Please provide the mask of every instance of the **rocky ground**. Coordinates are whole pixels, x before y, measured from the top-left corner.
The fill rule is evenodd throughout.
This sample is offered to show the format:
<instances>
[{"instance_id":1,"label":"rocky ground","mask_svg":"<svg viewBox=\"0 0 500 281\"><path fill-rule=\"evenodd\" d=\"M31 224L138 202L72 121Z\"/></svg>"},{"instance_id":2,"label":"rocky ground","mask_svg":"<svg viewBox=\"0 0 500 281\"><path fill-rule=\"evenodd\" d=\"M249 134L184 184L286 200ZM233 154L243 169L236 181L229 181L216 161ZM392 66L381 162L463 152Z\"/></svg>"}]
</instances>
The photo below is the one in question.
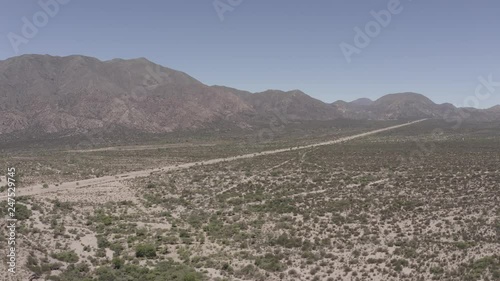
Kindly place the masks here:
<instances>
[{"instance_id":1,"label":"rocky ground","mask_svg":"<svg viewBox=\"0 0 500 281\"><path fill-rule=\"evenodd\" d=\"M486 126L466 126L455 128L448 124L430 120L403 128L344 142L203 165L195 165L185 169L164 170L146 176L127 178L54 192L43 192L19 198L19 272L16 280L28 280L29 275L38 280L348 280L500 280L500 169L500 135ZM136 150L139 159L143 153L155 161L162 157L148 154L151 149ZM112 167L117 158L102 159L101 167ZM0 270L6 272L4 261ZM185 157L180 164L189 162Z\"/></svg>"}]
</instances>

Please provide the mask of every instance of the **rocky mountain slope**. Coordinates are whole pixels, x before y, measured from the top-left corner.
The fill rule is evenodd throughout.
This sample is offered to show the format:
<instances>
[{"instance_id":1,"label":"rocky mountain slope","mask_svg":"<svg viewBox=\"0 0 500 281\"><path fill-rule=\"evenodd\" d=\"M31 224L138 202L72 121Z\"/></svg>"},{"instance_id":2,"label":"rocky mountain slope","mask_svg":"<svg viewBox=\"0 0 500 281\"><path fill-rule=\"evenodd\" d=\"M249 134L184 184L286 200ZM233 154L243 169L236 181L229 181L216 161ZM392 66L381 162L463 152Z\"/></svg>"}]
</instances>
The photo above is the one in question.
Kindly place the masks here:
<instances>
[{"instance_id":1,"label":"rocky mountain slope","mask_svg":"<svg viewBox=\"0 0 500 281\"><path fill-rule=\"evenodd\" d=\"M184 128L197 128L208 122L223 119L252 109L238 97L229 93L220 92L203 84L184 73L156 65L144 59L101 61L93 58L80 56L57 57L30 55L13 58L0 63L0 132L5 133L21 130L34 130L51 133L67 130L83 130L113 126L120 126L147 132L167 132Z\"/></svg>"},{"instance_id":2,"label":"rocky mountain slope","mask_svg":"<svg viewBox=\"0 0 500 281\"><path fill-rule=\"evenodd\" d=\"M58 133L75 134L96 129L107 130L115 127L150 133L162 133L180 130L193 130L221 125L242 128L250 128L276 118L292 121L311 120L331 120L339 118L362 119L387 119L446 118L457 113L457 109L450 104L437 105L423 95L412 93L390 94L375 101L360 99L349 103L340 101L328 105L297 90L286 92L275 90L253 93L222 86L207 86L185 73L157 65L143 58L127 60L117 59L105 61L83 56L56 57L45 55L24 55L0 61L0 134L28 132L32 135ZM498 106L488 110L462 109L468 114L467 118L490 120L500 119Z\"/></svg>"}]
</instances>

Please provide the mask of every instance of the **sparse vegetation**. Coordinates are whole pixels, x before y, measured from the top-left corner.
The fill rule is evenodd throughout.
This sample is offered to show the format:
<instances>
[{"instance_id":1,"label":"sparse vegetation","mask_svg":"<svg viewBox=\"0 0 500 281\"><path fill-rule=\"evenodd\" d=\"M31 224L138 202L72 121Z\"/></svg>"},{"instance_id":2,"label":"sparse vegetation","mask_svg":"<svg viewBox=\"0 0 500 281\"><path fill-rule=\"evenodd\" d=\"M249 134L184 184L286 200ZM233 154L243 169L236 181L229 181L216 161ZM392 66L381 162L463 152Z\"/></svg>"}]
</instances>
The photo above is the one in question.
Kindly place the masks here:
<instances>
[{"instance_id":1,"label":"sparse vegetation","mask_svg":"<svg viewBox=\"0 0 500 281\"><path fill-rule=\"evenodd\" d=\"M52 193L23 198L16 208L21 221L19 231L26 238L26 268L48 280L153 280L346 280L499 280L498 233L500 228L498 151L500 135L485 128L464 126L460 132L444 128L444 134L437 137L430 133L433 128L444 124L431 120L414 126L330 146L288 151L282 153L169 171L159 171L144 177L120 179L91 187L80 184L69 192L60 192L55 200ZM204 147L205 152L193 150L193 159L214 158L221 151ZM154 155L144 152L154 163L167 154L178 155L189 152L180 147L180 152L167 151ZM419 143L432 143L434 149L418 157ZM102 166L115 166L117 158L111 157L102 159ZM237 148L226 145L234 152Z\"/></svg>"}]
</instances>

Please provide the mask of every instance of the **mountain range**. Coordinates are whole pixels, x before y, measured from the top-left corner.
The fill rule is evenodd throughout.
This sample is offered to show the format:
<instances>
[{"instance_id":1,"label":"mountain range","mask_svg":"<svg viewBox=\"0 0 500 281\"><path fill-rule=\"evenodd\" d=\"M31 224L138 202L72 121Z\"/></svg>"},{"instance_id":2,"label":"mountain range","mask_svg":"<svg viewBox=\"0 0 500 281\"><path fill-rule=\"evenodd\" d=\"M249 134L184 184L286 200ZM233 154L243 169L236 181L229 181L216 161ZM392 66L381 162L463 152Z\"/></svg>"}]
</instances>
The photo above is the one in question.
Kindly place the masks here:
<instances>
[{"instance_id":1,"label":"mountain range","mask_svg":"<svg viewBox=\"0 0 500 281\"><path fill-rule=\"evenodd\" d=\"M293 122L316 120L353 119L367 119L374 120L431 118L450 119L458 118L485 121L500 120L500 106L483 110L471 108L457 108L450 104L437 104L421 94L413 93L400 93L386 95L374 101L364 98L349 102L339 101L329 104L311 97L299 90L287 91L273 90L257 93L253 93L223 86L208 86L185 73L158 65L144 58L126 60L118 59L103 61L90 57L77 55L62 57L43 55L24 55L0 61L0 135L9 133L37 135L59 133L76 134L96 129L106 130L118 127L148 133L163 133L181 130L193 130L223 126L231 126L244 129L256 128L277 118Z\"/></svg>"}]
</instances>

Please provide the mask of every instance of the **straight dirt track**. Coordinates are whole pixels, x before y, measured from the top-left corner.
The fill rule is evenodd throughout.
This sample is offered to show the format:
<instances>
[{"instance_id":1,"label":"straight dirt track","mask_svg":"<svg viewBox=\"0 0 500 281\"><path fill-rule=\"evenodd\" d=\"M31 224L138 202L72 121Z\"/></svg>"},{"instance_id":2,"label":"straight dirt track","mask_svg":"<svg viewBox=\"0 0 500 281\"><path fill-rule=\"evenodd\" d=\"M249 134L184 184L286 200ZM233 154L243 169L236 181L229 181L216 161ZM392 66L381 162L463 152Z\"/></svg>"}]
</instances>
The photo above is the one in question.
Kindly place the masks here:
<instances>
[{"instance_id":1,"label":"straight dirt track","mask_svg":"<svg viewBox=\"0 0 500 281\"><path fill-rule=\"evenodd\" d=\"M52 186L48 188L43 188L42 184L34 185L22 188L17 190L17 196L29 196L62 191L69 191L73 189L131 179L137 177L146 177L153 173L170 171L190 168L191 167L201 165L209 165L218 163L269 155L278 153L322 146L336 144L371 135L412 125L416 123L421 122L428 119L422 119L416 121L376 130L347 137L325 142L302 146L296 146L288 148L279 149L230 157L224 158L220 158L202 161L175 165L166 166L161 168L150 169L125 173L111 176L107 176L96 178L63 183L58 186ZM6 198L5 194L4 196L0 196L0 198Z\"/></svg>"}]
</instances>

